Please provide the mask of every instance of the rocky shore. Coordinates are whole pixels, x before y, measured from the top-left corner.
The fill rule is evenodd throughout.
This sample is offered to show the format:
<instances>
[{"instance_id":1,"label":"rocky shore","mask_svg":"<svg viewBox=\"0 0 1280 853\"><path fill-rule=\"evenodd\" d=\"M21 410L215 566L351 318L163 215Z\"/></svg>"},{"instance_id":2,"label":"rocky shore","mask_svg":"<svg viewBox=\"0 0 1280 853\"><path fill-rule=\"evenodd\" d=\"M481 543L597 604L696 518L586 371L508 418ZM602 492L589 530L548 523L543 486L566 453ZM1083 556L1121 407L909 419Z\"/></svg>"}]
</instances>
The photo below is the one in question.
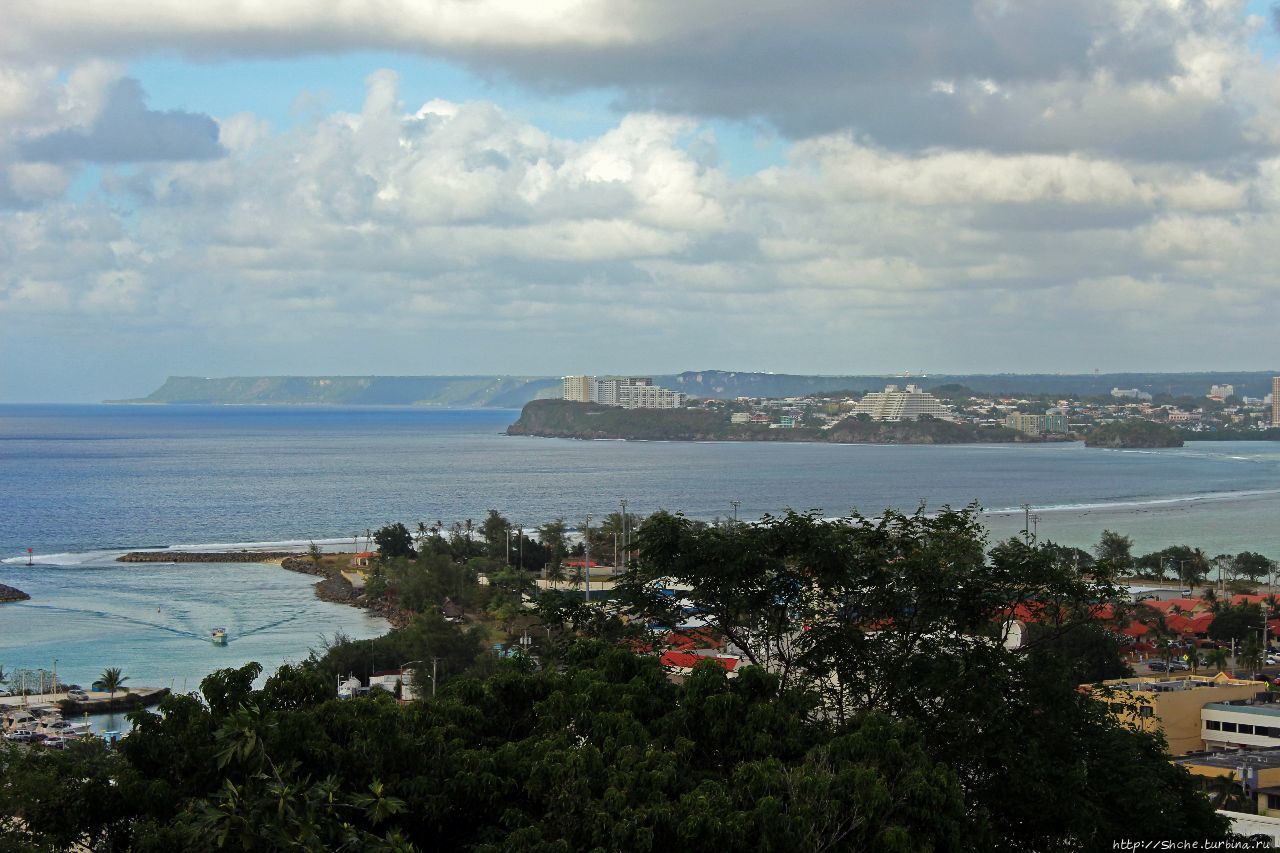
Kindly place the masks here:
<instances>
[{"instance_id":1,"label":"rocky shore","mask_svg":"<svg viewBox=\"0 0 1280 853\"><path fill-rule=\"evenodd\" d=\"M117 562L136 563L224 563L239 562L252 563L274 561L298 556L297 552L289 551L260 551L240 550L224 552L192 552L158 551L129 552L116 558Z\"/></svg>"},{"instance_id":2,"label":"rocky shore","mask_svg":"<svg viewBox=\"0 0 1280 853\"><path fill-rule=\"evenodd\" d=\"M402 627L409 622L409 614L397 607L382 600L372 601L353 586L341 573L339 569L318 565L308 556L291 555L284 558L279 565L285 569L322 578L312 586L316 597L321 600L360 608L385 619L394 627Z\"/></svg>"},{"instance_id":3,"label":"rocky shore","mask_svg":"<svg viewBox=\"0 0 1280 853\"><path fill-rule=\"evenodd\" d=\"M0 602L9 602L26 600L30 600L30 595L20 590L6 585L0 584Z\"/></svg>"}]
</instances>

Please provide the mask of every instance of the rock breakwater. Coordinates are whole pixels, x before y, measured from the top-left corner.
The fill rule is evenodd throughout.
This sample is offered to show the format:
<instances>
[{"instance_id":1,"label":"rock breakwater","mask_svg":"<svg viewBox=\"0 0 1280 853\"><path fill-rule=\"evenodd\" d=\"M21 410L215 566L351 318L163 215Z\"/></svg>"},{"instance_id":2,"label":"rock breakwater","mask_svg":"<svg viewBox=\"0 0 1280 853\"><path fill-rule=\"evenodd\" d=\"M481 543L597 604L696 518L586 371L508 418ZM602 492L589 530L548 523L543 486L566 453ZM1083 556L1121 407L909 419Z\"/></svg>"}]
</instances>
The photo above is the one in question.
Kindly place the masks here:
<instances>
[{"instance_id":1,"label":"rock breakwater","mask_svg":"<svg viewBox=\"0 0 1280 853\"><path fill-rule=\"evenodd\" d=\"M0 584L0 602L9 602L26 600L30 600L30 595L20 590L6 585Z\"/></svg>"},{"instance_id":2,"label":"rock breakwater","mask_svg":"<svg viewBox=\"0 0 1280 853\"><path fill-rule=\"evenodd\" d=\"M150 551L127 553L116 558L117 562L136 563L199 563L262 562L278 560L298 556L297 552L283 551L259 551L239 550L241 551L203 552Z\"/></svg>"}]
</instances>

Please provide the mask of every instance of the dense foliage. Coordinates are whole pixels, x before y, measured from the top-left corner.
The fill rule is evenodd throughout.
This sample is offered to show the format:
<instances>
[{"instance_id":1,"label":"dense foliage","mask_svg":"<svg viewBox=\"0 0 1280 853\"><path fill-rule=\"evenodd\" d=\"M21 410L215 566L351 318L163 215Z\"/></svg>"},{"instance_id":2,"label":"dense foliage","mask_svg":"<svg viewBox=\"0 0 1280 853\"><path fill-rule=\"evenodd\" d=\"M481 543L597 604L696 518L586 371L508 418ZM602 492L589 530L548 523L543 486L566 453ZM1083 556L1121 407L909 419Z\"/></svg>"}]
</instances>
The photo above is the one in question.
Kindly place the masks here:
<instances>
[{"instance_id":1,"label":"dense foliage","mask_svg":"<svg viewBox=\"0 0 1280 853\"><path fill-rule=\"evenodd\" d=\"M1087 435L1085 441L1086 446L1093 447L1122 448L1148 448L1181 447L1184 441L1182 432L1167 425L1141 419L1134 418L1098 426Z\"/></svg>"},{"instance_id":2,"label":"dense foliage","mask_svg":"<svg viewBox=\"0 0 1280 853\"><path fill-rule=\"evenodd\" d=\"M1124 670L1113 644L1091 617L1092 607L1115 596L1115 564L1100 558L1085 574L1077 555L1015 539L988 549L973 510L894 514L832 522L797 513L747 524L707 525L660 512L640 526L638 552L620 592L634 620L555 592L542 597L532 654L488 654L481 625L449 622L437 611L441 595L494 613L528 587L523 572L489 560L487 587L475 584L475 555L459 562L420 539L417 557L386 562L387 590L422 607L407 626L370 642L337 641L300 666L285 666L256 689L257 665L211 674L197 695L167 697L156 712L135 713L136 730L113 751L92 740L62 752L11 747L0 755L0 847L9 850L415 850L555 851L590 850L1109 850L1113 838L1224 838L1225 826L1184 770L1169 763L1159 737L1127 730L1075 685ZM709 661L675 684L652 654L637 653L689 618L688 604L751 662L730 675ZM435 695L402 705L385 691L349 701L334 698L335 676L427 661L438 669ZM1019 648L1004 641L1024 621L1033 628ZM505 526L493 521L481 547L495 546ZM687 588L682 605L662 589L673 580Z\"/></svg>"}]
</instances>

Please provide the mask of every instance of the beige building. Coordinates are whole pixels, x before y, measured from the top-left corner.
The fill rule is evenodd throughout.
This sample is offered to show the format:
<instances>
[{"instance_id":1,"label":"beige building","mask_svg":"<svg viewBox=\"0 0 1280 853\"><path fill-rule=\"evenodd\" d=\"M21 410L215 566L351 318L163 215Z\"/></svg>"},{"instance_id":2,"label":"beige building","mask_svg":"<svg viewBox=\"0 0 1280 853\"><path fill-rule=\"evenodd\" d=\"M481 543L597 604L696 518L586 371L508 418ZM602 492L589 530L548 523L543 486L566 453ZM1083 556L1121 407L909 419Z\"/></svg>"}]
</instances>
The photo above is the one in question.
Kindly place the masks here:
<instances>
[{"instance_id":1,"label":"beige building","mask_svg":"<svg viewBox=\"0 0 1280 853\"><path fill-rule=\"evenodd\" d=\"M578 402L590 402L593 377L582 375L584 376L567 376L562 378L563 390L563 399Z\"/></svg>"},{"instance_id":2,"label":"beige building","mask_svg":"<svg viewBox=\"0 0 1280 853\"><path fill-rule=\"evenodd\" d=\"M1271 406L1271 421L1272 425L1280 425L1280 376L1273 377L1272 383Z\"/></svg>"},{"instance_id":3,"label":"beige building","mask_svg":"<svg viewBox=\"0 0 1280 853\"><path fill-rule=\"evenodd\" d=\"M1252 700L1269 690L1266 682L1238 679L1220 673L1214 676L1187 675L1131 678L1106 681L1099 685L1085 685L1080 689L1089 690L1098 699L1109 704L1122 722L1131 727L1144 731L1163 731L1171 755L1177 756L1206 749L1202 735L1202 712L1206 705L1241 700Z\"/></svg>"}]
</instances>

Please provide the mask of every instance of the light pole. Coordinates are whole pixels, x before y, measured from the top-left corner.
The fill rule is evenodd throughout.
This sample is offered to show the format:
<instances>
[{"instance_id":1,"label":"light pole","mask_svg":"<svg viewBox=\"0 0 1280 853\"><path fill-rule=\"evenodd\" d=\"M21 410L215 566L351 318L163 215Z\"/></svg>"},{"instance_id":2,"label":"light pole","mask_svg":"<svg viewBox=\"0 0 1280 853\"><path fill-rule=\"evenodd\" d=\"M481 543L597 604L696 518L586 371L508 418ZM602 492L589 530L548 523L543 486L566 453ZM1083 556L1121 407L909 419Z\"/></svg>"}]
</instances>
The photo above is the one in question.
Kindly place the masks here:
<instances>
[{"instance_id":1,"label":"light pole","mask_svg":"<svg viewBox=\"0 0 1280 853\"><path fill-rule=\"evenodd\" d=\"M585 518L584 539L584 568L583 566L585 587L584 600L586 603L590 603L590 549L589 534L592 515L587 513Z\"/></svg>"},{"instance_id":2,"label":"light pole","mask_svg":"<svg viewBox=\"0 0 1280 853\"><path fill-rule=\"evenodd\" d=\"M625 573L627 561L627 549L629 545L629 521L627 513L627 501L624 497L619 499L620 506L622 511L623 533L622 567Z\"/></svg>"},{"instance_id":3,"label":"light pole","mask_svg":"<svg viewBox=\"0 0 1280 853\"><path fill-rule=\"evenodd\" d=\"M1029 503L1025 503L1021 506L1024 510L1024 538L1029 545L1030 543L1030 532L1031 528L1030 515L1030 507Z\"/></svg>"},{"instance_id":4,"label":"light pole","mask_svg":"<svg viewBox=\"0 0 1280 853\"><path fill-rule=\"evenodd\" d=\"M412 660L399 665L401 684L401 701L404 701L404 693L405 681L404 676L405 668L413 664L421 664L423 660ZM410 691L416 695L416 692L410 684Z\"/></svg>"},{"instance_id":5,"label":"light pole","mask_svg":"<svg viewBox=\"0 0 1280 853\"><path fill-rule=\"evenodd\" d=\"M738 512L740 501L738 500L731 500L730 503L733 509L733 520L736 526L738 519Z\"/></svg>"}]
</instances>

